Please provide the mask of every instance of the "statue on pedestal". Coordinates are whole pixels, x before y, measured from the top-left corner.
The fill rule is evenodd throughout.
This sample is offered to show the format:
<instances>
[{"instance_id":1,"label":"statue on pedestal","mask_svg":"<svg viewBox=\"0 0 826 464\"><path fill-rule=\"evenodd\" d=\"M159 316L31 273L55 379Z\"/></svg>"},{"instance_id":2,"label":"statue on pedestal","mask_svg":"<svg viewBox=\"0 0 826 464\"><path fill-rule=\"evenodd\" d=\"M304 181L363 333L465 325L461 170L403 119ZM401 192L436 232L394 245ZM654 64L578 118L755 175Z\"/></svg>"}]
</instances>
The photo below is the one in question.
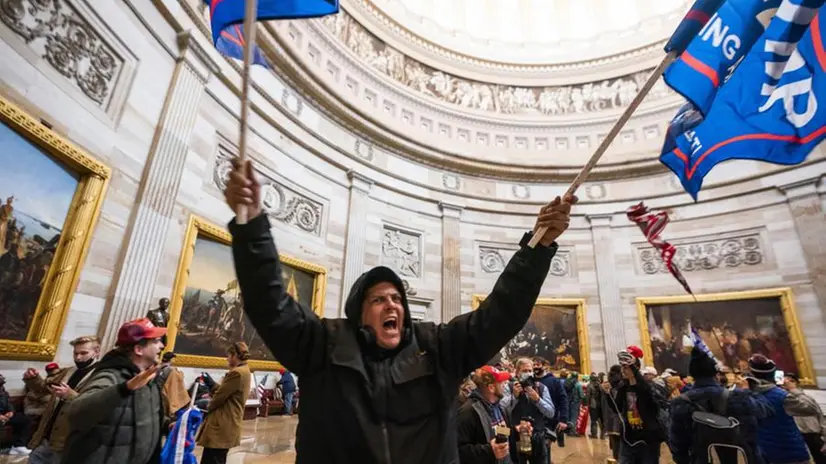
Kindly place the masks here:
<instances>
[{"instance_id":1,"label":"statue on pedestal","mask_svg":"<svg viewBox=\"0 0 826 464\"><path fill-rule=\"evenodd\" d=\"M148 311L146 316L155 326L160 327L167 327L169 320L168 306L169 306L169 298L161 298L158 303L159 307Z\"/></svg>"}]
</instances>

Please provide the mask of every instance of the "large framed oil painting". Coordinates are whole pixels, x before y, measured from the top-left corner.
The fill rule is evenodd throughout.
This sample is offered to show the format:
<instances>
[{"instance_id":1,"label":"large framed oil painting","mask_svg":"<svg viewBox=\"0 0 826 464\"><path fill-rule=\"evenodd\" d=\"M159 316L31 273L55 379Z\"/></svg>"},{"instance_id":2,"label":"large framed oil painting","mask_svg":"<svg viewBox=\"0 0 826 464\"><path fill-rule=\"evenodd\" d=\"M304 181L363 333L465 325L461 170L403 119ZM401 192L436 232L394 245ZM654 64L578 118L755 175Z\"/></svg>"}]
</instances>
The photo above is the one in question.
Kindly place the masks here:
<instances>
[{"instance_id":1,"label":"large framed oil painting","mask_svg":"<svg viewBox=\"0 0 826 464\"><path fill-rule=\"evenodd\" d=\"M52 360L54 356L101 206L105 190L111 174L108 168L0 95L0 226L0 349L0 359Z\"/></svg>"},{"instance_id":2,"label":"large framed oil painting","mask_svg":"<svg viewBox=\"0 0 826 464\"><path fill-rule=\"evenodd\" d=\"M212 368L226 367L226 350L234 341L245 341L248 345L251 353L250 368L260 370L277 370L281 367L252 326L243 310L243 303L234 270L231 248L231 237L227 231L196 216L191 216L177 274L170 314L170 326L167 349L176 353L176 365ZM298 301L321 317L326 286L326 268L281 254L283 277L289 293Z\"/></svg>"},{"instance_id":3,"label":"large framed oil painting","mask_svg":"<svg viewBox=\"0 0 826 464\"><path fill-rule=\"evenodd\" d=\"M688 335L693 326L718 360L734 371L745 371L748 366L747 361L752 354L760 353L772 359L781 371L798 374L803 385L815 385L814 371L808 351L798 320L792 291L788 288L781 288L742 292L696 295L696 300L690 296L637 298L638 314L645 360L660 371L669 367L687 375L691 346Z\"/></svg>"},{"instance_id":4,"label":"large framed oil painting","mask_svg":"<svg viewBox=\"0 0 826 464\"><path fill-rule=\"evenodd\" d=\"M499 357L511 361L521 357L540 357L548 360L555 372L566 370L573 372L590 373L590 352L586 319L586 307L584 299L569 299L539 298L536 302L531 316L523 328L501 351ZM473 310L477 310L487 295L474 294L472 298L471 305Z\"/></svg>"}]
</instances>

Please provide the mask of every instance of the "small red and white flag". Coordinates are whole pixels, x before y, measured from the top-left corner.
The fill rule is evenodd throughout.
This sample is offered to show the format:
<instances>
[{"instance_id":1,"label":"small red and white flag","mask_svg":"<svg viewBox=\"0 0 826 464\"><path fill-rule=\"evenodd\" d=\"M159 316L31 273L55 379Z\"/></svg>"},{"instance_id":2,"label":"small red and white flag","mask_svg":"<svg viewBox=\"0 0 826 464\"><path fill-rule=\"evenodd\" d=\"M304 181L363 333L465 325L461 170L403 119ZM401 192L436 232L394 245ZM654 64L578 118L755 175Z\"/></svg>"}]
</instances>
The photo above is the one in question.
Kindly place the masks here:
<instances>
[{"instance_id":1,"label":"small red and white flag","mask_svg":"<svg viewBox=\"0 0 826 464\"><path fill-rule=\"evenodd\" d=\"M667 268L672 275L683 287L690 294L694 295L686 280L673 260L677 250L675 246L663 240L660 236L665 227L669 223L669 218L667 212L652 213L648 209L641 201L640 203L629 208L626 212L628 219L637 224L644 234L648 242L659 252L661 257Z\"/></svg>"}]
</instances>

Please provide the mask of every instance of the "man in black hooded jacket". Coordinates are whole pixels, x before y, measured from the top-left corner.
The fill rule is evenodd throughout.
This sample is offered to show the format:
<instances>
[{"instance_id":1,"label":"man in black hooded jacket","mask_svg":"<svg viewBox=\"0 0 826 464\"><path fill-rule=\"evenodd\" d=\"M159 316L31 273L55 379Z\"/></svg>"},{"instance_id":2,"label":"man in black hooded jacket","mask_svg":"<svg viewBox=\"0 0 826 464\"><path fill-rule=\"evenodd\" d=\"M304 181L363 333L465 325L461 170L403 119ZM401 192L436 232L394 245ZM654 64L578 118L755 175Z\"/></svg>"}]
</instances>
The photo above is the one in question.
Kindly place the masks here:
<instances>
[{"instance_id":1,"label":"man in black hooded jacket","mask_svg":"<svg viewBox=\"0 0 826 464\"><path fill-rule=\"evenodd\" d=\"M247 224L230 223L234 261L247 315L277 360L301 379L302 394L297 435L297 463L383 463L448 464L458 462L455 423L456 409L454 400L463 377L493 357L527 323L557 247L554 241L568 226L571 205L576 203L576 197L557 198L541 210L534 231L548 227L536 249L526 246L533 233L526 233L518 250L479 309L459 316L446 324L412 323L402 280L388 267L375 267L355 281L345 303L346 319L321 319L288 295L282 277L282 268L266 215L261 214L261 193L250 163L235 160L225 194L230 208L246 205L249 219Z\"/></svg>"}]
</instances>

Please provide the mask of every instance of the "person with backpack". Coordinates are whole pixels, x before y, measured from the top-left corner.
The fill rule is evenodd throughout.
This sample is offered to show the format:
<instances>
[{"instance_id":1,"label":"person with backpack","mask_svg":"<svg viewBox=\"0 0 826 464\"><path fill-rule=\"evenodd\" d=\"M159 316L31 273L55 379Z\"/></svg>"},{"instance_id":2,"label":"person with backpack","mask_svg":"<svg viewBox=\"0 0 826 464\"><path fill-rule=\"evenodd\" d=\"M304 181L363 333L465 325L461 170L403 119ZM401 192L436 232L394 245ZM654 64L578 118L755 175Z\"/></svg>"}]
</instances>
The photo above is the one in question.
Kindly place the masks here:
<instances>
[{"instance_id":1,"label":"person with backpack","mask_svg":"<svg viewBox=\"0 0 826 464\"><path fill-rule=\"evenodd\" d=\"M751 376L748 380L752 391L758 394L757 398L763 399L771 412L758 420L758 437L759 449L768 464L801 464L810 462L809 452L803 437L794 420L795 417L817 416L820 412L816 402L810 402L796 393L786 391L776 385L775 376L777 369L775 363L762 354L754 354L748 361Z\"/></svg>"},{"instance_id":2,"label":"person with backpack","mask_svg":"<svg viewBox=\"0 0 826 464\"><path fill-rule=\"evenodd\" d=\"M689 364L689 375L694 378L695 382L693 387L671 401L671 418L669 432L669 441L672 457L676 464L704 464L709 462L709 452L716 452L722 463L738 463L737 454L745 457L748 464L763 463L757 451L757 438L758 422L757 413L751 393L740 389L730 390L722 386L718 380L716 363L708 354L698 347L693 347Z\"/></svg>"},{"instance_id":3,"label":"person with backpack","mask_svg":"<svg viewBox=\"0 0 826 464\"><path fill-rule=\"evenodd\" d=\"M622 432L622 438L619 461L620 464L655 464L659 463L661 444L667 439L667 431L659 418L660 409L655 400L650 384L645 381L640 371L641 366L642 350L635 346L630 346L627 351L623 351L618 354L618 358L623 379L618 388L611 404L620 417Z\"/></svg>"}]
</instances>

